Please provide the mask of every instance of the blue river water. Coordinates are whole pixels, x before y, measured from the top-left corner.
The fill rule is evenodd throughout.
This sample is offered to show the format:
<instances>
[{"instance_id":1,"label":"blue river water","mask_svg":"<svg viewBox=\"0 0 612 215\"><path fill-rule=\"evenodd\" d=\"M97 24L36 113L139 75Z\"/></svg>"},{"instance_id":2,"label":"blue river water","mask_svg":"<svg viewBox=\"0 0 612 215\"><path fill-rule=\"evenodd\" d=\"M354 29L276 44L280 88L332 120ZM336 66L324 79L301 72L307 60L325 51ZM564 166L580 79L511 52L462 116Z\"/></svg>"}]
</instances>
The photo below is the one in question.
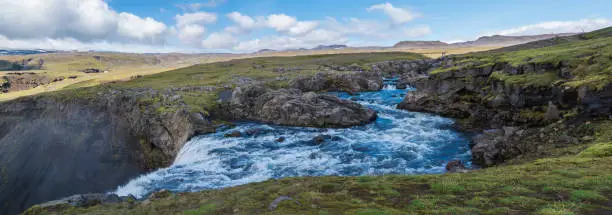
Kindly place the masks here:
<instances>
[{"instance_id":1,"label":"blue river water","mask_svg":"<svg viewBox=\"0 0 612 215\"><path fill-rule=\"evenodd\" d=\"M178 192L190 192L234 186L276 178L303 176L321 176L326 175L349 176L395 174L409 174L442 173L447 162L453 160L462 160L469 164L470 158L469 140L466 136L452 129L453 120L430 114L410 112L395 108L409 89L401 90L395 88L394 79L387 79L383 90L352 95L344 93L333 93L340 97L353 100L377 111L378 119L371 124L341 129L324 129L280 126L261 123L239 123L236 127L215 133L195 137L184 146L172 166L141 176L118 188L115 192L121 196L133 195L140 198L162 189ZM237 130L243 132L243 137L233 138L224 137L224 134ZM312 139L323 134L325 142L320 143ZM282 137L286 140L280 142L276 141Z\"/></svg>"}]
</instances>

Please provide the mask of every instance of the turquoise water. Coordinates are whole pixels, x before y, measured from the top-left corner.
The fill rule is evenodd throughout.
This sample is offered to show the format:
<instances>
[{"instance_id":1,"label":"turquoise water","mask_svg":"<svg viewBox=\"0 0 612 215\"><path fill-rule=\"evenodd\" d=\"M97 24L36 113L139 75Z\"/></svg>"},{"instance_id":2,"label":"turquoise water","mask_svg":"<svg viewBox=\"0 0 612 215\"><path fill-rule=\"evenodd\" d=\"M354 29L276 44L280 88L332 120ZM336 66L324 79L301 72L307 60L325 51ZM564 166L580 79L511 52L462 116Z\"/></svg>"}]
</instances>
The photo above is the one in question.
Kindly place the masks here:
<instances>
[{"instance_id":1,"label":"turquoise water","mask_svg":"<svg viewBox=\"0 0 612 215\"><path fill-rule=\"evenodd\" d=\"M179 192L190 192L234 186L276 178L300 176L320 176L327 175L350 176L369 175L443 173L446 162L459 159L469 163L470 157L469 140L462 134L452 130L453 120L430 114L409 112L395 108L409 89L403 90L395 89L395 79L387 79L384 90L350 95L343 93L333 93L340 97L353 100L377 111L378 119L371 124L341 129L322 129L281 126L249 122L239 123L236 127L212 134L195 137L184 146L171 167L159 170L135 179L117 189L116 193L122 196L131 194L137 197L144 197L152 192L163 189ZM238 130L244 134L238 138L226 138L223 134ZM325 142L319 143L312 139L323 134ZM286 139L282 142L276 142L281 137Z\"/></svg>"}]
</instances>

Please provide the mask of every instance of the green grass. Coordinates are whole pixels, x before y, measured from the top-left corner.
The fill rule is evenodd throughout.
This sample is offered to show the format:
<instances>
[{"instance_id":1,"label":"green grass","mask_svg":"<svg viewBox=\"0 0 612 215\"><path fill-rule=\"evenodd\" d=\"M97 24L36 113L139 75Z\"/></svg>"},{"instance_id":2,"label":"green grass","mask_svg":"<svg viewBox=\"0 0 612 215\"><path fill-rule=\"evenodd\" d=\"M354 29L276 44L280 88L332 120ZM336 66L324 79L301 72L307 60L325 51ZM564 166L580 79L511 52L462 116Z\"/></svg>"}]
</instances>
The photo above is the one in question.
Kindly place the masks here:
<instances>
[{"instance_id":1,"label":"green grass","mask_svg":"<svg viewBox=\"0 0 612 215\"><path fill-rule=\"evenodd\" d=\"M499 214L516 213L521 214L568 215L608 209L612 192L612 156L600 156L566 155L556 158L546 158L523 164L498 166L462 174L424 175L398 175L343 177L334 176L291 178L272 180L219 190L173 195L158 199L152 199L147 203L136 203L132 205L126 203L96 206L89 208L62 208L56 211L43 211L39 208L31 209L32 214L41 214L45 212L49 214L226 214L230 213L247 214ZM301 203L299 205L289 201L282 202L275 211L268 211L268 205L279 196L289 196ZM603 131L608 121L591 123L599 131ZM596 139L606 138L611 131L597 133Z\"/></svg>"},{"instance_id":2,"label":"green grass","mask_svg":"<svg viewBox=\"0 0 612 215\"><path fill-rule=\"evenodd\" d=\"M459 65L448 68L441 68L431 71L431 74L435 74L454 71L463 69L480 68L493 65L497 63L507 63L515 67L519 67L523 65L541 65L545 64L554 65L558 65L562 62L570 66L572 78L566 79L564 85L571 87L575 87L588 86L595 89L600 89L612 82L612 38L610 32L612 32L612 27L589 33L588 33L577 39L573 39L558 43L555 45L537 48L529 48L510 51L473 53L455 56L453 61ZM556 71L548 71L542 74L505 75L498 72L491 77L510 83L515 84L551 85L562 79L556 76Z\"/></svg>"},{"instance_id":3,"label":"green grass","mask_svg":"<svg viewBox=\"0 0 612 215\"><path fill-rule=\"evenodd\" d=\"M571 192L570 196L572 200L577 201L605 201L608 199L607 198L596 191L588 190L575 190Z\"/></svg>"},{"instance_id":4,"label":"green grass","mask_svg":"<svg viewBox=\"0 0 612 215\"><path fill-rule=\"evenodd\" d=\"M508 75L503 73L499 71L496 71L491 74L490 78L502 81L507 85L511 85L534 86L548 86L555 83L557 81L561 80L561 78L557 76L557 74L553 72L548 72L540 74L534 73L530 73L519 75Z\"/></svg>"},{"instance_id":5,"label":"green grass","mask_svg":"<svg viewBox=\"0 0 612 215\"><path fill-rule=\"evenodd\" d=\"M303 75L311 75L323 71L326 65L334 65L347 66L355 64L368 69L370 64L390 60L408 60L425 59L426 57L419 54L400 52L382 52L380 53L366 53L319 55L287 57L273 57L242 59L206 64L201 64L174 70L141 77L132 80L89 87L84 86L98 85L93 80L77 83L64 90L44 94L58 97L64 99L72 100L76 98L89 99L95 98L103 90L128 90L137 88L146 89L152 89L163 92L171 89L206 86L215 89L208 91L173 91L181 96L192 112L201 112L207 114L215 109L219 93L229 87L237 86L236 80L243 79L264 82L270 87L277 88L286 86L291 79ZM275 68L287 68L286 72L276 72Z\"/></svg>"},{"instance_id":6,"label":"green grass","mask_svg":"<svg viewBox=\"0 0 612 215\"><path fill-rule=\"evenodd\" d=\"M606 142L604 143L598 143L586 149L586 150L579 154L580 157L608 157L612 156L612 142Z\"/></svg>"}]
</instances>

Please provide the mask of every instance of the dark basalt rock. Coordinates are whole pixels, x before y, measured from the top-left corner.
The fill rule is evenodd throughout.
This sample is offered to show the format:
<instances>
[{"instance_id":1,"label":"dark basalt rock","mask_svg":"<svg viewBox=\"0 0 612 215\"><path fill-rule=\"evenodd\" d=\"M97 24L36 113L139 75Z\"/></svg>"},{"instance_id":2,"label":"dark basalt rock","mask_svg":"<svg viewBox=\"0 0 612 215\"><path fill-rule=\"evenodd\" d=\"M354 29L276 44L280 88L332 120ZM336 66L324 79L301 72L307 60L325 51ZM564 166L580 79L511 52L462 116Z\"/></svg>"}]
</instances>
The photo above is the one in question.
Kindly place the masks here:
<instances>
[{"instance_id":1,"label":"dark basalt rock","mask_svg":"<svg viewBox=\"0 0 612 215\"><path fill-rule=\"evenodd\" d=\"M242 135L243 134L239 131L235 131L228 133L224 134L224 137L241 137Z\"/></svg>"},{"instance_id":2,"label":"dark basalt rock","mask_svg":"<svg viewBox=\"0 0 612 215\"><path fill-rule=\"evenodd\" d=\"M253 120L283 125L314 127L347 127L365 124L370 122L376 119L376 112L351 101L340 99L332 95L318 94L312 92L304 93L297 89L288 89L272 90L260 85L246 85L248 86L239 87L234 90L231 101L229 105L233 118Z\"/></svg>"},{"instance_id":3,"label":"dark basalt rock","mask_svg":"<svg viewBox=\"0 0 612 215\"><path fill-rule=\"evenodd\" d=\"M201 115L193 114L183 105L180 96L144 89L120 90L108 89L98 92L97 97L87 99L72 96L68 102L54 97L27 97L0 104L0 172L6 172L10 174L0 174L0 201L2 202L0 214L17 214L34 204L80 193L105 192L125 183L130 179L152 170L170 165L174 158L187 140L197 133L209 133L215 131L215 126ZM175 107L162 112L158 109L161 105ZM160 103L148 103L154 98Z\"/></svg>"},{"instance_id":4,"label":"dark basalt rock","mask_svg":"<svg viewBox=\"0 0 612 215\"><path fill-rule=\"evenodd\" d=\"M447 172L448 173L464 173L469 171L470 170L466 168L462 160L454 160L449 162L448 162L445 167L445 169Z\"/></svg>"},{"instance_id":5,"label":"dark basalt rock","mask_svg":"<svg viewBox=\"0 0 612 215\"><path fill-rule=\"evenodd\" d=\"M342 91L351 93L367 91L377 91L383 89L383 78L379 73L365 72L355 72L347 74L324 73L320 72L313 76L299 77L294 79L289 82L289 88L293 88L298 89L304 92L336 91Z\"/></svg>"},{"instance_id":6,"label":"dark basalt rock","mask_svg":"<svg viewBox=\"0 0 612 215\"><path fill-rule=\"evenodd\" d=\"M327 140L331 140L332 138L332 136L330 135L319 135L315 137L312 139L312 143L313 142L318 145L318 144L322 144L323 143Z\"/></svg>"},{"instance_id":7,"label":"dark basalt rock","mask_svg":"<svg viewBox=\"0 0 612 215\"><path fill-rule=\"evenodd\" d=\"M506 127L526 127L525 135L532 133L531 128L545 126L562 119L562 112L573 109L584 115L600 117L609 117L612 110L612 84L596 89L585 87L576 88L564 87L557 82L547 85L509 84L489 76L495 71L508 75L518 75L530 73L542 73L556 71L559 79L570 78L571 70L567 63L561 62L557 64L547 63L531 63L519 66L513 66L507 63L496 63L492 65L478 67L474 65L462 69L446 71L429 74L433 69L442 68L450 68L461 66L451 58L434 60L427 63L431 66L425 71L421 70L407 70L400 74L399 87L405 85L414 86L418 90L407 93L397 108L413 111L434 113L445 116L462 119L457 127L463 130L474 131L480 131L493 128L498 129ZM549 142L543 138L533 138L534 135L526 135L531 138L487 132L474 138L475 145L472 150L473 160L485 166L491 166L520 155L535 150L533 146L521 144L518 140L522 140L534 143ZM560 143L576 142L574 137L563 135L559 137L548 137Z\"/></svg>"}]
</instances>

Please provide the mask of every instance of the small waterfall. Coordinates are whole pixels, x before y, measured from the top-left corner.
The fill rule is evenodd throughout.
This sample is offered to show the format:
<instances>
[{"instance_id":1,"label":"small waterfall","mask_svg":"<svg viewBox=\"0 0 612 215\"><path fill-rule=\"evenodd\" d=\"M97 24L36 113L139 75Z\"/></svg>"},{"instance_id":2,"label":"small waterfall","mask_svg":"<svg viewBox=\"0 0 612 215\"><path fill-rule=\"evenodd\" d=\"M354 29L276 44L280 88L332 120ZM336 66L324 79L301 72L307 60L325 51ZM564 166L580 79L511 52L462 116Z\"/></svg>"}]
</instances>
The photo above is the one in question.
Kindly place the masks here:
<instances>
[{"instance_id":1,"label":"small waterfall","mask_svg":"<svg viewBox=\"0 0 612 215\"><path fill-rule=\"evenodd\" d=\"M323 129L279 126L260 123L242 123L232 129L194 138L184 146L172 166L137 178L118 188L116 193L122 196L131 194L140 197L146 197L149 193L162 189L180 192L187 192L228 187L275 178L302 176L312 176L335 175L342 176L439 173L444 172L444 164L451 160L459 159L470 162L469 139L450 129L453 121L436 115L403 111L395 108L408 90L398 90L395 86L396 79L385 79L385 88L377 92L368 92L351 95L344 93L332 93L340 97L353 100L378 111L379 117L375 122L367 125L341 129ZM236 138L225 138L224 133L240 130L245 136ZM321 143L312 139L322 137L325 141ZM277 141L282 137L284 141Z\"/></svg>"}]
</instances>

